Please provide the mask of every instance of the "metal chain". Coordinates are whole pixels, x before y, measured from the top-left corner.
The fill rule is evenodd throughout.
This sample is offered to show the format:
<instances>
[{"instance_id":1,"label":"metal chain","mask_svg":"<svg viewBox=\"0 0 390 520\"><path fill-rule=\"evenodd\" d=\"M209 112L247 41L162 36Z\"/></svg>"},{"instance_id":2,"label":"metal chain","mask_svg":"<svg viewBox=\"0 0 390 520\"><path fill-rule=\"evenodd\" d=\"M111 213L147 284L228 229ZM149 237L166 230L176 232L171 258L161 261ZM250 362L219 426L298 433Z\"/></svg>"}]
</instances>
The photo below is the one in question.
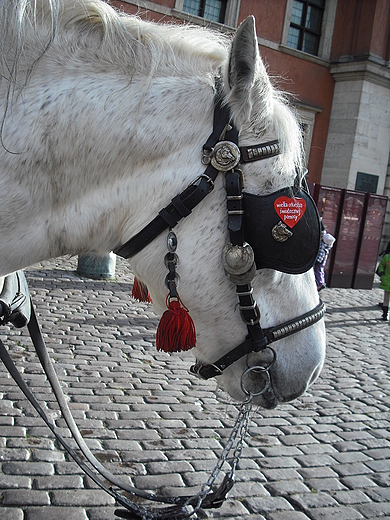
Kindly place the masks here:
<instances>
[{"instance_id":1,"label":"metal chain","mask_svg":"<svg viewBox=\"0 0 390 520\"><path fill-rule=\"evenodd\" d=\"M170 509L146 509L138 508L137 513L142 520L167 519L183 520L192 517L196 512L200 510L203 502L204 508L210 508L219 507L225 499L226 494L233 486L236 468L243 449L243 445L249 426L249 418L252 407L252 395L248 395L245 401L241 404L239 412L236 420L224 449L208 480L202 487L198 494L191 497L181 506L180 511L171 507ZM239 436L233 455L230 471L225 476L222 482L218 488L213 490L212 487L220 473L224 463L226 462L238 436ZM122 495L116 494L117 501L126 507L127 500ZM128 511L116 511L116 515L125 518L130 518ZM220 502L220 505L215 505L215 501Z\"/></svg>"},{"instance_id":2,"label":"metal chain","mask_svg":"<svg viewBox=\"0 0 390 520\"><path fill-rule=\"evenodd\" d=\"M248 431L250 414L252 407L252 396L251 394L245 402L241 405L241 409L243 409L244 413L244 418L243 416L242 424L240 430L240 438L238 442L234 451L233 456L232 468L231 472L233 476L242 452L243 446L244 441Z\"/></svg>"},{"instance_id":3,"label":"metal chain","mask_svg":"<svg viewBox=\"0 0 390 520\"><path fill-rule=\"evenodd\" d=\"M190 516L200 509L203 501L211 490L214 483L220 473L223 466L227 459L237 437L238 433L240 433L239 439L234 450L231 468L225 478L228 477L232 483L234 480L235 471L243 448L243 444L249 427L249 417L252 407L252 397L250 394L246 400L242 403L236 420L224 449L208 480L203 485L200 491L195 497L198 501L193 510L188 516Z\"/></svg>"}]
</instances>

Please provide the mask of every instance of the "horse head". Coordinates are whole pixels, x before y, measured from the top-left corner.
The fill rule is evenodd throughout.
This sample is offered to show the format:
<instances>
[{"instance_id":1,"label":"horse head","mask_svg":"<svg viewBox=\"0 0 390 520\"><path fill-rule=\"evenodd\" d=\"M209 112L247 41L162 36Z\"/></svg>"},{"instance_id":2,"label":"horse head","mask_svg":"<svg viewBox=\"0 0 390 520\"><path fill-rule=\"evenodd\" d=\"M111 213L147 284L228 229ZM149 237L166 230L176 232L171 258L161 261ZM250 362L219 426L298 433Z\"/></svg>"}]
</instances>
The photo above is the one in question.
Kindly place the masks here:
<instances>
[{"instance_id":1,"label":"horse head","mask_svg":"<svg viewBox=\"0 0 390 520\"><path fill-rule=\"evenodd\" d=\"M245 284L228 278L221 253L229 240L224 189L228 179L217 179L213 195L194 211L188 219L177 226L180 281L180 295L193 316L197 332L197 344L194 350L197 360L192 371L207 378L216 375L219 384L235 399L241 400L249 395L260 405L271 408L282 402L287 402L301 395L317 378L323 365L325 350L325 334L321 308L311 267L318 249L319 225L315 209L312 222L308 221L303 235L295 245L295 257L304 256L304 243L311 240L310 233L315 235L310 264L297 271L276 267L278 261L270 259L251 279L252 301L257 302L258 321L261 325L260 329L273 330L281 323L294 328L299 320L309 322L292 336L282 335L278 343L255 352L242 340L249 337L237 303L236 287ZM256 144L260 141L266 143L263 161L242 164L245 192L254 196L281 194L283 189L303 182L302 143L298 123L281 95L273 88L259 54L254 19L250 16L239 28L232 42L228 58L222 65L217 81L223 81L216 94L222 108L227 107L233 124L237 126L241 150L261 149ZM147 283L158 312L163 313L161 282L156 292L156 272L146 275L144 255L141 260L134 259L135 270ZM231 154L228 145L219 160L229 162ZM268 238L263 243L259 239L259 248L268 248L272 239ZM261 214L251 213L254 219L261 219ZM289 257L280 263L289 265ZM258 221L257 230L264 224ZM313 322L312 316L319 310Z\"/></svg>"}]
</instances>

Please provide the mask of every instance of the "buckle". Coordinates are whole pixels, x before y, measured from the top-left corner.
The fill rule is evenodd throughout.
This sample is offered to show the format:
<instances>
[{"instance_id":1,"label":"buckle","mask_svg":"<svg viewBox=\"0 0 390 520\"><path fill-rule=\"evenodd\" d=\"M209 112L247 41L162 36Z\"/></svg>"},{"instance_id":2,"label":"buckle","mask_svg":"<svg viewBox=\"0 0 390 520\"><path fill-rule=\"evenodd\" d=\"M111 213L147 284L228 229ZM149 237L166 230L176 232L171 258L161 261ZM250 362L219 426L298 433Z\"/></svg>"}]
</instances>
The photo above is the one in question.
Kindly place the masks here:
<instances>
[{"instance_id":1,"label":"buckle","mask_svg":"<svg viewBox=\"0 0 390 520\"><path fill-rule=\"evenodd\" d=\"M194 186L199 186L200 182L202 178L205 178L206 180L210 185L210 190L211 192L214 188L214 180L205 173L201 173L191 184L187 187Z\"/></svg>"}]
</instances>

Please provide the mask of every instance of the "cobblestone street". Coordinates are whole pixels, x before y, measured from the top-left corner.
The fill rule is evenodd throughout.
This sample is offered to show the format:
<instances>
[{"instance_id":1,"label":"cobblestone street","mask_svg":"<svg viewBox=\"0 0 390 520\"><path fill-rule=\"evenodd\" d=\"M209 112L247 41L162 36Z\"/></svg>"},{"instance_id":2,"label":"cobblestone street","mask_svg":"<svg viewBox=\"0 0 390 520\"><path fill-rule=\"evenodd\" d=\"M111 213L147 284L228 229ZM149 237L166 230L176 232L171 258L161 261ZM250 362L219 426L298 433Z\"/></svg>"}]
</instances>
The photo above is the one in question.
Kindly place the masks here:
<instances>
[{"instance_id":1,"label":"cobblestone street","mask_svg":"<svg viewBox=\"0 0 390 520\"><path fill-rule=\"evenodd\" d=\"M118 258L116 281L95 281L75 275L76 259L42 263L26 270L26 275L48 348L77 424L94 454L111 471L129 477L136 487L153 490L164 487L168 493L194 494L208 478L229 436L239 408L222 392L217 390L215 381L201 381L187 372L194 359L191 355L157 353L154 344L157 320L150 305L136 302L131 297L133 277L125 262ZM221 509L201 511L198 517L209 518L265 520L327 520L390 519L390 352L389 323L381 321L381 310L377 304L382 300L383 290L327 289L320 294L327 306L327 356L322 375L303 397L273 410L257 410L252 413L249 432L237 470L237 481ZM96 486L58 445L49 431L0 362L0 520L114 520L115 500ZM41 404L65 437L75 447L25 329L2 327L0 333L13 359Z\"/></svg>"}]
</instances>

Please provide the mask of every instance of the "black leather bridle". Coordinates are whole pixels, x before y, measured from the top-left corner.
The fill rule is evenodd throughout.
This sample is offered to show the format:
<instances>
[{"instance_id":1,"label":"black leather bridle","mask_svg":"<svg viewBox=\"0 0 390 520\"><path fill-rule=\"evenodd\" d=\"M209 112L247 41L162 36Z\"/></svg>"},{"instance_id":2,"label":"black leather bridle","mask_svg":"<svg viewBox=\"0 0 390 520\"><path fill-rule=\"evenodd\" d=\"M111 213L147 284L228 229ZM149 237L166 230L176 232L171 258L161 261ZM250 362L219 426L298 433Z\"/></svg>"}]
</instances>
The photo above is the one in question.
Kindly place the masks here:
<instances>
[{"instance_id":1,"label":"black leather bridle","mask_svg":"<svg viewBox=\"0 0 390 520\"><path fill-rule=\"evenodd\" d=\"M226 273L232 282L236 284L241 316L248 329L248 335L244 341L212 364L196 363L190 371L204 379L220 375L229 366L244 356L267 349L271 343L309 327L323 318L325 310L324 305L321 301L314 309L280 325L262 330L260 323L260 313L252 292L251 281L256 273L256 269L266 267L294 274L306 272L313 266L318 252L320 241L320 223L317 209L307 190L302 189L297 176L293 186L264 197L243 193L243 175L238 166L242 163L251 162L269 158L281 154L278 140L257 145L238 147L238 131L231 119L229 108L222 100L222 96L217 94L215 103L213 131L203 147L202 161L206 166L204 173L199 176L183 191L172 199L169 205L162 209L154 219L132 238L114 250L116 254L127 259L138 253L164 231L175 227L181 219L188 217L192 211L213 189L215 180L220 172L224 172L226 176L228 226L230 241L223 253L223 260ZM264 257L262 240L255 237L258 233L254 233L247 241L245 227L250 227L251 222L245 222L245 213L252 213L254 218L277 199L281 201L283 197L289 197L295 200L303 200L306 207L306 213L299 224L301 231L292 233L287 226L282 225L282 237L278 228L282 222L277 223L279 216L273 211L272 233L275 239L269 238L267 250L279 257L279 261ZM263 219L268 219L272 211L263 211ZM274 362L277 354L271 348ZM290 257L295 249L295 262ZM300 238L289 241L294 234ZM255 251L251 248L252 242L256 243ZM260 226L264 226L264 222L260 221ZM294 240L300 240L298 245Z\"/></svg>"}]
</instances>

